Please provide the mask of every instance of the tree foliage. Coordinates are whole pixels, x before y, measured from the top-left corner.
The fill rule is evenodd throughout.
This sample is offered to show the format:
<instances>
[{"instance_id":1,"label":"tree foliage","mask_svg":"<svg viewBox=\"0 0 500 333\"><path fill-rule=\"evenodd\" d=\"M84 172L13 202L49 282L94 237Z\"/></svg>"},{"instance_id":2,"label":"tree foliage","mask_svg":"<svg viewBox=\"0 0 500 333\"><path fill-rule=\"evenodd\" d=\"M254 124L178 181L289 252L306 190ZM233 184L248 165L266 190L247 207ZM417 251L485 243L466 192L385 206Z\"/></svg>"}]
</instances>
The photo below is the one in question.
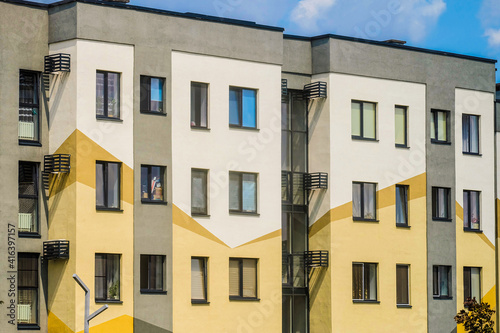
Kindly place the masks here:
<instances>
[{"instance_id":1,"label":"tree foliage","mask_svg":"<svg viewBox=\"0 0 500 333\"><path fill-rule=\"evenodd\" d=\"M465 309L460 310L454 318L457 324L462 324L467 332L472 333L494 333L494 328L495 326L492 317L495 311L491 309L489 304L484 302L478 303L475 298L472 299L468 298L464 303Z\"/></svg>"}]
</instances>

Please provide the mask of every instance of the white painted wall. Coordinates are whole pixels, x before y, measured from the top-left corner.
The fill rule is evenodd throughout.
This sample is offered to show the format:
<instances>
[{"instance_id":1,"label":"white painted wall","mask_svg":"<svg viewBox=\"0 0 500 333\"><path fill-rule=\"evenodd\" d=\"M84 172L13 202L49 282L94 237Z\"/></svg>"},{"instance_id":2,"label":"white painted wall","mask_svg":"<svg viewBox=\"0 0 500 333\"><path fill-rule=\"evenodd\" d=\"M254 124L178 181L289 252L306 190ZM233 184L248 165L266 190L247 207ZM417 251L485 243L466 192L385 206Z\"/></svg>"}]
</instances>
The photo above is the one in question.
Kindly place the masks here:
<instances>
[{"instance_id":1,"label":"white painted wall","mask_svg":"<svg viewBox=\"0 0 500 333\"><path fill-rule=\"evenodd\" d=\"M189 215L191 210L191 168L209 169L209 218L198 217L194 219L221 240L233 248L281 228L281 146L280 89L281 70L280 66L179 52L172 52L172 115L173 166L173 203ZM229 171L241 171L258 173L258 216L249 216L229 214L229 200L228 177ZM229 127L229 86L236 86L257 89L257 126L259 130L234 129ZM209 118L210 130L190 129L190 89L191 81L209 83Z\"/></svg>"}]
</instances>

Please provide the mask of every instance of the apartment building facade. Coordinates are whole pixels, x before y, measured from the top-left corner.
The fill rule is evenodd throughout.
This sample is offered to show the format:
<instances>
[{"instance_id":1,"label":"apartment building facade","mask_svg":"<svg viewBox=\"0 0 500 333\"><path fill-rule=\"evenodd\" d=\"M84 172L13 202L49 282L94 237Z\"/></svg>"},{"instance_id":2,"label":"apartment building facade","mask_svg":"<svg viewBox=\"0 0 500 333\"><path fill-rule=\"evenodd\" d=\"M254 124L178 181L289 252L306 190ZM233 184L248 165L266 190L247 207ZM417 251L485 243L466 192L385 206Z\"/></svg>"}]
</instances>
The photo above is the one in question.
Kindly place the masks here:
<instances>
[{"instance_id":1,"label":"apartment building facade","mask_svg":"<svg viewBox=\"0 0 500 333\"><path fill-rule=\"evenodd\" d=\"M90 332L379 332L460 332L452 318L468 296L479 298L496 307L496 195L495 61L415 48L391 42L380 42L330 35L308 38L283 34L283 29L248 22L132 6L123 1L72 0L46 5L14 0L1 0L0 5L0 64L0 113L2 117L0 145L4 202L0 214L5 236L0 248L6 256L0 267L7 274L0 284L3 315L0 331L83 332L85 293L72 277L76 273L90 289L90 313L107 304L109 308L90 321Z\"/></svg>"}]
</instances>

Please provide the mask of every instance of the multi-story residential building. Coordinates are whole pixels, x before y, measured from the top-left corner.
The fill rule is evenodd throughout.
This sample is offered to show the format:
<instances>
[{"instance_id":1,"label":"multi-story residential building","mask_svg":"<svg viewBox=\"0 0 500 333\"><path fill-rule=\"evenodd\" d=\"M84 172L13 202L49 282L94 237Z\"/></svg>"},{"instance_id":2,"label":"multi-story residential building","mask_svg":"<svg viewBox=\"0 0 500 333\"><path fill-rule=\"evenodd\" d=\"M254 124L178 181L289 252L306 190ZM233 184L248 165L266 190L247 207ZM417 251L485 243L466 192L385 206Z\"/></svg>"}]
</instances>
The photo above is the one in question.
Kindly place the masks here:
<instances>
[{"instance_id":1,"label":"multi-story residential building","mask_svg":"<svg viewBox=\"0 0 500 333\"><path fill-rule=\"evenodd\" d=\"M467 297L476 297L496 307L497 246L498 164L495 106L500 101L493 60L410 47L394 40L383 42L330 35L308 38L283 34L283 29L244 21L136 7L124 1L70 0L47 5L18 0L0 0L0 115L0 160L3 189L0 219L3 230L0 294L2 320L0 331L36 330L53 333L83 332L85 293L72 277L76 273L90 289L90 313L107 304L109 308L90 321L90 332L281 332L285 333L364 332L460 332L453 319Z\"/></svg>"}]
</instances>

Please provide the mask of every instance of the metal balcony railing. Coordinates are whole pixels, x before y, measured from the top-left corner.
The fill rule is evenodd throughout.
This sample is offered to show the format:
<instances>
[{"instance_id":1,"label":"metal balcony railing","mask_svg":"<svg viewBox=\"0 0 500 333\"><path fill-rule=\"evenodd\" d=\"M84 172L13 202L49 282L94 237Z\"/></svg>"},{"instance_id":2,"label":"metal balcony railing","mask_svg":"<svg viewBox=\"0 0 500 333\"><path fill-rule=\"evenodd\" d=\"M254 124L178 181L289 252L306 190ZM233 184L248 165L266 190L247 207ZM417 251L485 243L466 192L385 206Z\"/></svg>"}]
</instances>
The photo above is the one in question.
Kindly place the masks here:
<instances>
[{"instance_id":1,"label":"metal balcony railing","mask_svg":"<svg viewBox=\"0 0 500 333\"><path fill-rule=\"evenodd\" d=\"M304 90L306 98L309 99L322 98L326 98L327 96L327 83L322 81L319 81L304 85Z\"/></svg>"},{"instance_id":2,"label":"metal balcony railing","mask_svg":"<svg viewBox=\"0 0 500 333\"><path fill-rule=\"evenodd\" d=\"M70 156L72 155L66 154L56 154L52 155L44 155L44 172L49 173L70 173Z\"/></svg>"},{"instance_id":3,"label":"metal balcony railing","mask_svg":"<svg viewBox=\"0 0 500 333\"><path fill-rule=\"evenodd\" d=\"M57 53L59 54L55 54L49 55L44 57L44 73L48 74L52 74L62 72L70 72L70 64L71 62L69 54L61 53Z\"/></svg>"},{"instance_id":4,"label":"metal balcony railing","mask_svg":"<svg viewBox=\"0 0 500 333\"><path fill-rule=\"evenodd\" d=\"M47 241L43 243L43 255L44 259L48 260L65 259L69 259L69 241L65 240L55 240L51 241Z\"/></svg>"},{"instance_id":5,"label":"metal balcony railing","mask_svg":"<svg viewBox=\"0 0 500 333\"><path fill-rule=\"evenodd\" d=\"M322 267L328 267L329 263L329 252L325 250L317 250L315 251L307 251L304 253L304 257L305 265L307 268L308 272L315 268Z\"/></svg>"},{"instance_id":6,"label":"metal balcony railing","mask_svg":"<svg viewBox=\"0 0 500 333\"><path fill-rule=\"evenodd\" d=\"M328 173L320 172L316 173L309 173L304 175L304 187L306 190L323 189L328 189Z\"/></svg>"}]
</instances>

